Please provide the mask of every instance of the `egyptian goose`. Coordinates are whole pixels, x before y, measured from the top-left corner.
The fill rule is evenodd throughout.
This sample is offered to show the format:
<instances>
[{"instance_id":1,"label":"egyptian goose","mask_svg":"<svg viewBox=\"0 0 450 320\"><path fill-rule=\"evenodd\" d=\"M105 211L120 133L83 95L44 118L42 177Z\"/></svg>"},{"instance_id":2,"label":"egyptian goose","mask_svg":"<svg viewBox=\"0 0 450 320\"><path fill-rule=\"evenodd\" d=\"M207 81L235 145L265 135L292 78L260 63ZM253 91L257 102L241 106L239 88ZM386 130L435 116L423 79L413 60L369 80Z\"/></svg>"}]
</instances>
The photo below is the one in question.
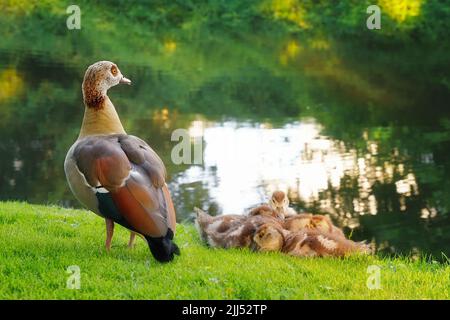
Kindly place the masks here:
<instances>
[{"instance_id":1,"label":"egyptian goose","mask_svg":"<svg viewBox=\"0 0 450 320\"><path fill-rule=\"evenodd\" d=\"M195 211L197 215L196 220L196 225L203 240L211 247L228 248L248 247L256 251L267 251L280 250L284 241L284 231L278 220L270 216L265 216L259 215L255 216L233 215L222 215L214 217L195 207Z\"/></svg>"},{"instance_id":2,"label":"egyptian goose","mask_svg":"<svg viewBox=\"0 0 450 320\"><path fill-rule=\"evenodd\" d=\"M273 192L269 201L269 206L278 213L281 217L285 218L293 216L294 216L298 213L295 210L289 207L289 200L286 194L282 191L276 190L278 191Z\"/></svg>"},{"instance_id":3,"label":"egyptian goose","mask_svg":"<svg viewBox=\"0 0 450 320\"><path fill-rule=\"evenodd\" d=\"M298 215L285 219L283 223L283 228L292 232L296 232L305 229L314 229L341 237L345 238L345 236L341 229L333 225L333 224L328 216L321 215L305 214L298 214Z\"/></svg>"},{"instance_id":4,"label":"egyptian goose","mask_svg":"<svg viewBox=\"0 0 450 320\"><path fill-rule=\"evenodd\" d=\"M362 242L354 242L341 237L317 230L311 230L305 229L297 232L292 232L286 235L284 245L281 251L287 254L300 257L313 257L317 256L322 257L328 256L341 257L356 253L367 254L371 253L370 246Z\"/></svg>"},{"instance_id":5,"label":"egyptian goose","mask_svg":"<svg viewBox=\"0 0 450 320\"><path fill-rule=\"evenodd\" d=\"M179 249L173 241L176 224L175 210L165 180L166 173L163 162L147 143L139 138L126 133L113 104L107 95L108 89L120 83L131 84L130 80L124 77L115 63L107 61L99 61L88 67L83 80L82 89L85 108L83 120L78 138L67 153L64 165L66 177L71 190L78 200L89 209L105 219L107 232L106 247L109 251L115 222L142 236L147 240L151 252L158 261L164 262L171 261L175 254L179 254Z\"/></svg>"}]
</instances>

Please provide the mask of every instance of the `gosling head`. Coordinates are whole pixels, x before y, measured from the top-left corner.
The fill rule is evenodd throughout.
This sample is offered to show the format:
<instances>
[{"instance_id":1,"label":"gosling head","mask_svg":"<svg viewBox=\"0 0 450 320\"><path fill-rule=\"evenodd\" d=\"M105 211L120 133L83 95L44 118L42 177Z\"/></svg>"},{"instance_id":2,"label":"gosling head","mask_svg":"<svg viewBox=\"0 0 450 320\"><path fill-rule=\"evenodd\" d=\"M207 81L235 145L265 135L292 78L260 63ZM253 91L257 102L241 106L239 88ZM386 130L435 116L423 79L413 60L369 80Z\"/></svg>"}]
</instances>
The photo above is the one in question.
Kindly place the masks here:
<instances>
[{"instance_id":1,"label":"gosling head","mask_svg":"<svg viewBox=\"0 0 450 320\"><path fill-rule=\"evenodd\" d=\"M130 85L132 81L123 76L121 72L115 63L108 61L99 61L89 66L85 74L82 86L83 98L86 106L90 108L99 109L102 105L108 89L120 83L126 84Z\"/></svg>"},{"instance_id":2,"label":"gosling head","mask_svg":"<svg viewBox=\"0 0 450 320\"><path fill-rule=\"evenodd\" d=\"M284 236L281 230L273 225L269 224L265 224L258 228L253 237L252 249L259 251L276 251L281 250L284 244Z\"/></svg>"},{"instance_id":3,"label":"gosling head","mask_svg":"<svg viewBox=\"0 0 450 320\"><path fill-rule=\"evenodd\" d=\"M269 202L269 204L271 208L284 216L289 206L289 200L286 195L283 191L274 191Z\"/></svg>"}]
</instances>

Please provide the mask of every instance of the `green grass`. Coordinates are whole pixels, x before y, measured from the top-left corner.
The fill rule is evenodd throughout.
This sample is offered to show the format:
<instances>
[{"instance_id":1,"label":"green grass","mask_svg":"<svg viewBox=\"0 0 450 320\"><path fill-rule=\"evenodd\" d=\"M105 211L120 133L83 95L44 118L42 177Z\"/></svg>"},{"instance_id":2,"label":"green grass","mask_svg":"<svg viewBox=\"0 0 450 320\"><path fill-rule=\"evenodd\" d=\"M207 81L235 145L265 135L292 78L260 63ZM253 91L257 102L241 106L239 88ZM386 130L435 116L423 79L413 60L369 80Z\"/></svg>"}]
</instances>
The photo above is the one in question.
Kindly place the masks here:
<instances>
[{"instance_id":1,"label":"green grass","mask_svg":"<svg viewBox=\"0 0 450 320\"><path fill-rule=\"evenodd\" d=\"M241 250L210 249L202 244L193 226L189 224L178 224L176 240L183 254L168 265L157 263L151 256L147 246L142 239L138 239L135 249L127 249L128 232L120 226L116 227L112 250L108 254L104 249L104 221L97 216L84 210L66 209L54 206L44 206L15 202L2 202L0 206L0 299L450 299L450 266L403 258L385 259L377 257L355 257L343 259L324 258L301 259L276 253L264 254ZM368 265L377 265L381 267L381 289L369 290L366 285ZM80 266L82 287L78 290L66 289L66 282L69 275L67 268L72 265Z\"/></svg>"}]
</instances>

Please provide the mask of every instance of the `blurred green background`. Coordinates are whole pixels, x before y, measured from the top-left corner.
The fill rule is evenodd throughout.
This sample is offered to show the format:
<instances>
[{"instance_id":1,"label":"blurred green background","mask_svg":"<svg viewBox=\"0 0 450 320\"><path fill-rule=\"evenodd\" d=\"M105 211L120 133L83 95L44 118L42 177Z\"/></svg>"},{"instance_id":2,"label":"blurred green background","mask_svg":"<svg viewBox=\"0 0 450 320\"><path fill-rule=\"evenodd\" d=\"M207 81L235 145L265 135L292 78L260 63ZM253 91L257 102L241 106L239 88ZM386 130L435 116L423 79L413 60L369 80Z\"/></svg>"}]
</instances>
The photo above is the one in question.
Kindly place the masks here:
<instances>
[{"instance_id":1,"label":"blurred green background","mask_svg":"<svg viewBox=\"0 0 450 320\"><path fill-rule=\"evenodd\" d=\"M194 205L215 213L238 213L251 206L265 201L269 193L278 188L287 190L293 206L302 211L326 213L354 239L376 241L381 254L430 254L439 261L450 255L450 166L448 158L450 154L450 63L449 54L450 2L433 0L321 1L277 0L255 1L220 0L200 1L53 1L0 1L0 200L18 199L36 203L54 203L66 206L79 206L65 183L63 163L66 152L77 136L83 114L81 83L86 67L99 59L116 62L123 74L133 80L133 86L113 88L109 93L128 132L144 138L160 155L168 166L169 184L180 220L189 219ZM203 165L173 165L169 154L175 143L169 139L175 128L185 128L203 139ZM366 7L376 3L381 9L381 30L368 30ZM68 30L66 9L73 3L81 8L81 30Z\"/></svg>"}]
</instances>

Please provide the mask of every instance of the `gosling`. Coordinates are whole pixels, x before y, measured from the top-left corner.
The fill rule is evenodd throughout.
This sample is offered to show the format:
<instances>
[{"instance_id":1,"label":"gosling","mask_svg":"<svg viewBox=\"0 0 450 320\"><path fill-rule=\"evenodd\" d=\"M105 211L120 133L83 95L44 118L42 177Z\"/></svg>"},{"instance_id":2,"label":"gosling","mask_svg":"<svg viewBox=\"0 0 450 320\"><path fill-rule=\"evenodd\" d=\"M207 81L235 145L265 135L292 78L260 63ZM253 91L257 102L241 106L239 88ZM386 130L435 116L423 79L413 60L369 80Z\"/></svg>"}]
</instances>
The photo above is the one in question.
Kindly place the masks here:
<instances>
[{"instance_id":1,"label":"gosling","mask_svg":"<svg viewBox=\"0 0 450 320\"><path fill-rule=\"evenodd\" d=\"M234 215L222 215L213 217L198 208L193 208L197 215L196 222L196 226L202 238L210 247L217 248L249 248L255 251L279 251L283 247L284 241L287 231L283 229L279 220L271 216L258 215L254 216Z\"/></svg>"},{"instance_id":2,"label":"gosling","mask_svg":"<svg viewBox=\"0 0 450 320\"><path fill-rule=\"evenodd\" d=\"M304 229L305 230L290 233L286 236L284 245L281 251L289 255L300 257L342 257L354 254L370 254L372 251L369 245L363 242L355 242L341 237L316 230L312 230Z\"/></svg>"}]
</instances>

